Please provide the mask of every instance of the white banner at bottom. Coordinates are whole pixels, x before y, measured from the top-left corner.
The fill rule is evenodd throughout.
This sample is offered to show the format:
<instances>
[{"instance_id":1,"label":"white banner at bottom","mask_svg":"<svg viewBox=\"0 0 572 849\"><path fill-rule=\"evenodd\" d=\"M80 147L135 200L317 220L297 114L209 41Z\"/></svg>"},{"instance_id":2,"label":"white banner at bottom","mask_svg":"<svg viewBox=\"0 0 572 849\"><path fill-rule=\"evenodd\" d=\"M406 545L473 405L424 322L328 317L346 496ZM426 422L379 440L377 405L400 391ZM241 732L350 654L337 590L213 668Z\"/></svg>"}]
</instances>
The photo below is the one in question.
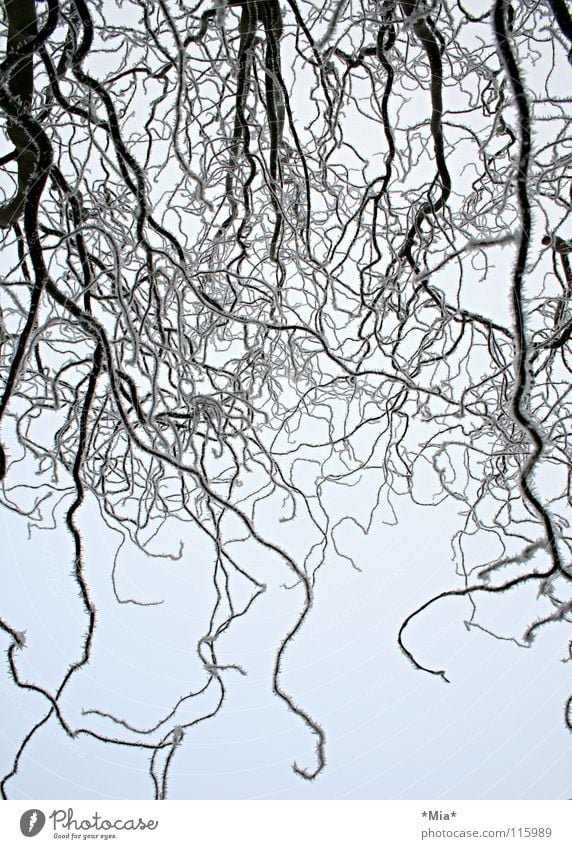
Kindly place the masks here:
<instances>
[{"instance_id":1,"label":"white banner at bottom","mask_svg":"<svg viewBox=\"0 0 572 849\"><path fill-rule=\"evenodd\" d=\"M40 847L86 843L123 849L133 846L175 849L229 849L308 849L312 848L413 849L420 847L493 847L501 845L514 849L572 849L572 808L568 801L168 801L6 801L0 805L0 834L2 845L12 848L24 845Z\"/></svg>"}]
</instances>

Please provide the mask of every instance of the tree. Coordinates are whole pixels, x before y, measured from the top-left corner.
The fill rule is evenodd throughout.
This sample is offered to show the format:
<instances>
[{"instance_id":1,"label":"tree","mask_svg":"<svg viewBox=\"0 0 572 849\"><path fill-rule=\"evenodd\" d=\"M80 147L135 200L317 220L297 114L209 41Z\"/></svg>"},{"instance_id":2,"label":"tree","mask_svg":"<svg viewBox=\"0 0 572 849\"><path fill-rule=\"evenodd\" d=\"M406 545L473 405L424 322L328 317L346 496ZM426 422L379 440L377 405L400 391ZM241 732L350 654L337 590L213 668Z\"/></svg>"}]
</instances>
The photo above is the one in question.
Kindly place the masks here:
<instances>
[{"instance_id":1,"label":"tree","mask_svg":"<svg viewBox=\"0 0 572 849\"><path fill-rule=\"evenodd\" d=\"M170 765L189 727L221 711L231 675L245 670L221 657L216 643L239 618L252 614L267 582L249 563L265 555L297 600L298 612L276 649L273 691L307 727L315 742L315 762L293 767L302 778L315 779L325 765L326 732L283 683L288 652L309 619L323 568L336 556L360 567L339 541L343 528L396 521L404 497L430 506L448 499L458 505L458 526L450 533L456 571L451 587L407 615L397 638L406 658L419 669L447 680L445 671L430 668L408 637L408 625L445 597L469 597L477 628L479 599L532 584L539 589L538 610L523 639L530 643L541 626L570 619L570 293L569 220L571 208L569 77L572 22L565 2L495 2L491 9L444 2L312 2L139 0L5 0L6 50L0 73L0 99L8 151L3 157L1 329L3 386L0 404L2 503L37 527L64 522L73 543L73 576L84 608L85 635L55 690L20 677L23 625L1 618L13 682L44 697L46 715L26 733L3 785L4 795L30 741L49 719L69 734L147 751L156 798L165 798ZM96 499L105 523L150 556L182 557L177 540L190 525L209 541L213 590L207 628L196 643L204 683L171 707L157 727L140 729L110 712L87 710L84 725L71 724L61 704L70 681L84 672L97 640L97 612L86 573L80 514L88 499ZM183 722L180 707L213 692L215 705ZM567 701L564 720L572 730L572 700Z\"/></svg>"}]
</instances>

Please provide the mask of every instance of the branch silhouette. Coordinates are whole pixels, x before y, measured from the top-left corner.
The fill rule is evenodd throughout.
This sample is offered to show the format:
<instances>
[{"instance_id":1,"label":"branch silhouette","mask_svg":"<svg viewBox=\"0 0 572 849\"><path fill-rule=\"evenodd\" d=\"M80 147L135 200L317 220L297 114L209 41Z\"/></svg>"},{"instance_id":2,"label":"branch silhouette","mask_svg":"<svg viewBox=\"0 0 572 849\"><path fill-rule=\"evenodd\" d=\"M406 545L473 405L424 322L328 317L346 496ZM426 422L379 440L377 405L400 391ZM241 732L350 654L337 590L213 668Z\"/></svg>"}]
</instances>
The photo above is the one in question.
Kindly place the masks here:
<instances>
[{"instance_id":1,"label":"branch silhouette","mask_svg":"<svg viewBox=\"0 0 572 849\"><path fill-rule=\"evenodd\" d=\"M270 685L284 714L288 711L315 746L307 762L291 754L295 775L312 782L326 769L327 730L290 681L289 657L307 641L324 571L337 561L360 572L365 567L344 532L350 527L366 537L399 520L406 500L425 510L446 502L456 514L449 540L455 566L449 587L402 613L396 643L416 669L448 679L445 669L430 669L407 628L446 597L470 600L472 625L492 640L496 632L479 620L479 600L538 585L538 606L523 635L496 637L528 646L540 628L571 621L570 404L572 313L569 55L570 14L560 0L543 5L496 0L490 14L473 15L459 3L390 0L365 6L355 1L231 0L227 3L119 0L5 0L0 85L3 149L0 159L0 426L0 498L3 508L25 520L30 534L64 531L73 548L67 586L79 597L83 631L55 685L27 679L23 671L34 611L0 612L11 683L43 700L43 715L26 728L1 787L6 799L34 741L56 723L73 746L82 735L98 745L141 751L155 799L168 797L180 758L199 725L224 712L227 694L249 668L227 654L242 621L255 625L269 589L282 600L289 622L275 642ZM67 694L86 680L109 610L96 608L86 518L90 505L115 546L108 565L114 606L151 618L170 609L164 595L124 590L123 565L135 551L152 565L175 564L195 575L185 541L199 539L207 580L188 681L147 722L117 710L111 700L83 704L80 721L68 707ZM483 563L475 552L496 551Z\"/></svg>"}]
</instances>

